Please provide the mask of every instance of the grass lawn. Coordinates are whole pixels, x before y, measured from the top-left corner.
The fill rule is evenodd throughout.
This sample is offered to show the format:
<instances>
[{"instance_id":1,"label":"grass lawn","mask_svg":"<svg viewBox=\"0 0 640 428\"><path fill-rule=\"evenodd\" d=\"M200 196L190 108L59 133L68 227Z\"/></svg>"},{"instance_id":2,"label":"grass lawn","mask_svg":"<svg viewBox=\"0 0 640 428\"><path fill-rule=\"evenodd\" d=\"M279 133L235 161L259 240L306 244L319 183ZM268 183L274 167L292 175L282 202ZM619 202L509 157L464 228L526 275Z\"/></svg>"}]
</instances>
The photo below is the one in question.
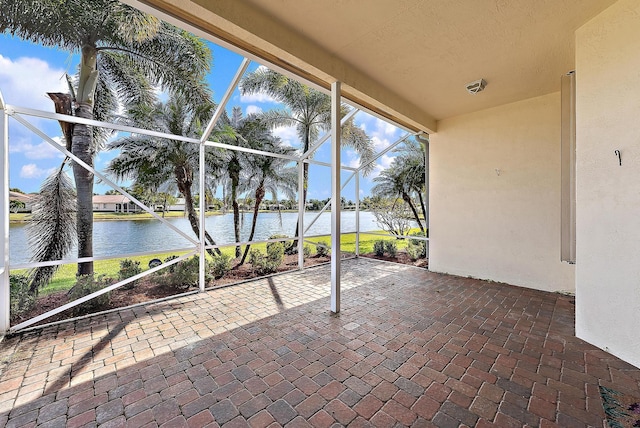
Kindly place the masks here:
<instances>
[{"instance_id":1,"label":"grass lawn","mask_svg":"<svg viewBox=\"0 0 640 428\"><path fill-rule=\"evenodd\" d=\"M39 291L40 295L45 295L56 292L70 289L74 285L76 280L75 276L77 268L77 263L62 265L50 283ZM94 268L96 276L103 275L112 278L117 278L120 267L120 261L125 258L113 258L115 259L103 260L94 262ZM360 253L369 253L373 251L374 242L378 240L396 240L390 236L387 237L365 233L360 233ZM133 260L140 262L140 266L143 270L148 270L148 264L151 259L157 258L163 260L172 255L178 255L187 254L184 252L166 252L153 255L144 256L128 257ZM342 252L348 252L355 253L356 242L356 233L342 234L341 247ZM312 254L315 254L315 247L311 242L322 243L329 246L331 241L330 235L309 239L304 245L310 246L312 250ZM234 246L232 245L221 249L222 252L234 256ZM266 248L266 243L259 243L251 246L265 252ZM398 240L397 245L398 249L402 249L406 247L406 240ZM24 274L25 270L12 270L12 274Z\"/></svg>"}]
</instances>

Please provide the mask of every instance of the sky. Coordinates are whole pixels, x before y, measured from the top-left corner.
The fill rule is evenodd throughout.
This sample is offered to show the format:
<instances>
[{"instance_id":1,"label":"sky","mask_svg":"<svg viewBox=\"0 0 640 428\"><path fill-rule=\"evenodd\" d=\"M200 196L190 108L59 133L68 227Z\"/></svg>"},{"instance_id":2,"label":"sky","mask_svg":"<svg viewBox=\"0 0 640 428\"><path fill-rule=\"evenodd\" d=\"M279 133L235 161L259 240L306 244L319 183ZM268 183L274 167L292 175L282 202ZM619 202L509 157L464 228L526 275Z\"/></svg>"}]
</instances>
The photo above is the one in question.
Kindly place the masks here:
<instances>
[{"instance_id":1,"label":"sky","mask_svg":"<svg viewBox=\"0 0 640 428\"><path fill-rule=\"evenodd\" d=\"M0 91L6 104L53 112L53 102L46 96L46 92L68 92L64 73L74 74L79 60L79 55L30 43L8 35L0 34ZM64 157L57 149L11 117L9 123L10 188L18 188L28 193L38 191L43 180L60 165ZM212 43L207 42L213 54L213 64L207 79L213 92L214 101L218 103L222 98L242 61L242 56ZM358 112L354 121L370 136L377 152L381 151L405 134L403 130L363 112ZM245 114L256 113L283 107L265 94L242 96L237 88L226 107L229 113L234 106L240 106ZM308 199L325 199L330 197L330 172L328 167L311 165L309 175ZM372 179L393 162L394 156L392 151L378 159L373 173L360 179L360 197L368 196L373 183ZM57 143L61 142L61 132L57 121L27 117L26 118ZM286 144L296 148L301 146L294 128L282 127L272 130ZM102 172L118 153L114 151L102 151L96 156L95 167ZM359 166L359 158L353 150L343 149L341 155L343 165L355 167ZM330 163L330 141L328 141L314 154L314 159ZM348 200L355 200L355 180L351 180L341 194ZM103 194L112 187L104 183L96 183L94 193ZM352 173L347 170L342 170L343 184ZM252 62L247 72L253 72L260 64ZM117 183L125 186L131 183Z\"/></svg>"}]
</instances>

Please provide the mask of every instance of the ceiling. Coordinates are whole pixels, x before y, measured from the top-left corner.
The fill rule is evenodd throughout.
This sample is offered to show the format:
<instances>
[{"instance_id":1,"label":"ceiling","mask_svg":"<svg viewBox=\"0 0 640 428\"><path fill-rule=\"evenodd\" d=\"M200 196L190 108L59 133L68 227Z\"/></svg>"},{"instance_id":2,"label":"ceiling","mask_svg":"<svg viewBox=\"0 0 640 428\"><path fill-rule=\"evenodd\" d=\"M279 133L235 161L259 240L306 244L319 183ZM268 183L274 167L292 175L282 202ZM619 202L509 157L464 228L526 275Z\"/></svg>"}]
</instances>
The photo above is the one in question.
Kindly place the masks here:
<instances>
[{"instance_id":1,"label":"ceiling","mask_svg":"<svg viewBox=\"0 0 640 428\"><path fill-rule=\"evenodd\" d=\"M146 0L146 3L193 23L200 19L199 28L216 33L247 50L257 46L257 56L271 55L323 80L342 80L358 97L373 99L431 130L437 120L557 91L560 87L560 76L574 68L574 31L609 5L615 0L238 0L225 2L201 0ZM488 85L483 92L470 96L464 84L484 77Z\"/></svg>"}]
</instances>

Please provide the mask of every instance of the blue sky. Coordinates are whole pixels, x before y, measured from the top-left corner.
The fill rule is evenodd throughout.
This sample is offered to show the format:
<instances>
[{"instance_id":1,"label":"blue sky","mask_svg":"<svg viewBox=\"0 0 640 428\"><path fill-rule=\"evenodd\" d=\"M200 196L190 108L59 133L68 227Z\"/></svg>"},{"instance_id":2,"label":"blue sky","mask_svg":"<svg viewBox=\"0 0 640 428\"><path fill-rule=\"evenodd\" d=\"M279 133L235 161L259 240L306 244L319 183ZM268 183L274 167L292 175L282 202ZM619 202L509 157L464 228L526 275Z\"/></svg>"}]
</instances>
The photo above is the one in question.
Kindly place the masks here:
<instances>
[{"instance_id":1,"label":"blue sky","mask_svg":"<svg viewBox=\"0 0 640 428\"><path fill-rule=\"evenodd\" d=\"M47 48L4 35L0 35L0 89L7 104L49 111L53 111L53 104L45 92L67 92L64 75L75 73L79 57L53 48ZM10 118L9 134L10 166L10 186L19 188L26 192L37 192L44 178L61 163L63 156L56 149L16 121ZM213 91L215 101L219 102L236 72L243 58L228 50L210 43L213 54L213 66L207 79ZM372 139L377 151L383 150L405 133L394 126L360 111L356 117L356 123L365 130ZM240 106L245 114L283 107L264 94L241 96L237 88L226 108L230 111L233 106ZM330 176L328 167L311 166L308 199L324 199L330 196ZM378 160L374 173L360 180L361 196L369 195L373 177L393 162L393 154L387 154ZM29 120L56 141L60 141L61 132L57 122L29 117ZM296 148L301 146L293 128L276 128L273 132L287 144ZM98 154L95 164L98 170L103 170L110 160L116 156L116 152L103 151ZM342 150L343 165L358 166L358 155L349 150ZM328 141L316 152L314 159L330 162L330 142ZM355 200L355 188L353 179L343 192L344 198ZM97 184L94 191L101 194L110 189L106 184ZM251 63L248 72L255 70L260 64ZM350 171L343 170L343 181L350 175Z\"/></svg>"}]
</instances>

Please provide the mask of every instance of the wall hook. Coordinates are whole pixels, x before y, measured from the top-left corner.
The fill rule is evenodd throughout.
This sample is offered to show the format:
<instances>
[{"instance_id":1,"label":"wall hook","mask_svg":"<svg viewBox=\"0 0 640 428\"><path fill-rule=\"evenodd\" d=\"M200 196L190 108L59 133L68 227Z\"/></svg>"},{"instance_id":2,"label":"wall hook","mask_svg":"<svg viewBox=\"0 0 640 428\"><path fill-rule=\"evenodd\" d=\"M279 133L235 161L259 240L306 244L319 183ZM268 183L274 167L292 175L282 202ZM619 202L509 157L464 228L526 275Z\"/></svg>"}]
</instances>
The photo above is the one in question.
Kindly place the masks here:
<instances>
[{"instance_id":1,"label":"wall hook","mask_svg":"<svg viewBox=\"0 0 640 428\"><path fill-rule=\"evenodd\" d=\"M623 165L622 164L621 161L621 154L620 150L616 150L613 152L617 155L619 162L619 166Z\"/></svg>"},{"instance_id":2,"label":"wall hook","mask_svg":"<svg viewBox=\"0 0 640 428\"><path fill-rule=\"evenodd\" d=\"M501 171L501 170L497 168L496 167L495 171L498 177L499 175L500 177Z\"/></svg>"}]
</instances>

